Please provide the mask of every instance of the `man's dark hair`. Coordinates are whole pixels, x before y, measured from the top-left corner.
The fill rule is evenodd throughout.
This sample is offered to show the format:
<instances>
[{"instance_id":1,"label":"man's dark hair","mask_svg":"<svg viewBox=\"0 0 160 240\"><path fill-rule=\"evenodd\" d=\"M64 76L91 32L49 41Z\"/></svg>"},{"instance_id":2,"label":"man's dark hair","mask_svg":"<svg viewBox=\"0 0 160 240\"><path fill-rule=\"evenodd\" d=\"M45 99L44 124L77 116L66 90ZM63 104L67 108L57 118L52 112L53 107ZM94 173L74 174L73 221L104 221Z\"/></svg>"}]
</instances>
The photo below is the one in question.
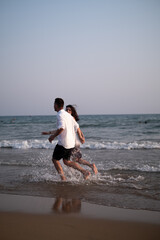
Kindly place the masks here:
<instances>
[{"instance_id":1,"label":"man's dark hair","mask_svg":"<svg viewBox=\"0 0 160 240\"><path fill-rule=\"evenodd\" d=\"M59 98L57 98L55 99L55 103L59 108L63 108L64 107L64 103L63 99Z\"/></svg>"}]
</instances>

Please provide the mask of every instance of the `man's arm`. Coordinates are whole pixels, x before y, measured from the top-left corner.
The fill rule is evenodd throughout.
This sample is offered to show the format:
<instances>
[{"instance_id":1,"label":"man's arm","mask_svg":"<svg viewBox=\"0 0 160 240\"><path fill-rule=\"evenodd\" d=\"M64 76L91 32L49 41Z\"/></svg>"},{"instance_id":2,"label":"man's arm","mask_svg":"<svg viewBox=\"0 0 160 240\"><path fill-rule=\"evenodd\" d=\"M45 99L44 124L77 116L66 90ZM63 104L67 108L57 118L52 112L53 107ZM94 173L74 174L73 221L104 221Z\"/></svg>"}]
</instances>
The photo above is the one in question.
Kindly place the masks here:
<instances>
[{"instance_id":1,"label":"man's arm","mask_svg":"<svg viewBox=\"0 0 160 240\"><path fill-rule=\"evenodd\" d=\"M78 128L77 131L78 136L80 140L80 141L82 144L85 143L85 138L80 128Z\"/></svg>"},{"instance_id":2,"label":"man's arm","mask_svg":"<svg viewBox=\"0 0 160 240\"><path fill-rule=\"evenodd\" d=\"M54 131L53 135L51 135L48 139L50 143L59 135L63 132L64 129L63 128L59 128L61 129L56 129L58 130Z\"/></svg>"},{"instance_id":3,"label":"man's arm","mask_svg":"<svg viewBox=\"0 0 160 240\"><path fill-rule=\"evenodd\" d=\"M40 134L45 135L50 135L55 133L56 131L57 130L52 130L54 131L43 132Z\"/></svg>"}]
</instances>

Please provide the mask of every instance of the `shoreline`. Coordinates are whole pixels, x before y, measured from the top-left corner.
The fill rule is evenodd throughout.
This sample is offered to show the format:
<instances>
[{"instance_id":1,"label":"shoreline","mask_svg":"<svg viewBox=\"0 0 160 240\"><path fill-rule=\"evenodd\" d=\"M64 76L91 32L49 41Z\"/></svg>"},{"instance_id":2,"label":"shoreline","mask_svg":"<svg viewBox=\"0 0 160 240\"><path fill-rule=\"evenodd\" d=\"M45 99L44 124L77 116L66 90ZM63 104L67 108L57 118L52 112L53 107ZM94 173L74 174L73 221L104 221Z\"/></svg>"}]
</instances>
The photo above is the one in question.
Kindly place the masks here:
<instances>
[{"instance_id":1,"label":"shoreline","mask_svg":"<svg viewBox=\"0 0 160 240\"><path fill-rule=\"evenodd\" d=\"M155 212L143 210L135 210L115 208L82 202L76 199L66 199L58 198L56 199L52 198L4 194L0 194L0 225L1 227L0 238L5 240L10 239L23 240L27 239L34 240L38 239L39 240L44 239L48 240L52 239L56 240L66 238L71 240L90 239L114 239L112 240L121 239L125 240L132 239L143 239L158 240L160 236L160 212Z\"/></svg>"}]
</instances>

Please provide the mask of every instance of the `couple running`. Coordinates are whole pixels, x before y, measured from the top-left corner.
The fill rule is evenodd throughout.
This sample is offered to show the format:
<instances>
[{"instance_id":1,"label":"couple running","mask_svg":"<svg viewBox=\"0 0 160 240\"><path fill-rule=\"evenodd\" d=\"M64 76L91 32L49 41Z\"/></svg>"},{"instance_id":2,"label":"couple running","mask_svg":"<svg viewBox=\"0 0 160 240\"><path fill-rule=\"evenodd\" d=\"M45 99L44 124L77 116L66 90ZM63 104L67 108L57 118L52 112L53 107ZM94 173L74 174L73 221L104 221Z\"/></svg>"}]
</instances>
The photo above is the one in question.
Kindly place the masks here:
<instances>
[{"instance_id":1,"label":"couple running","mask_svg":"<svg viewBox=\"0 0 160 240\"><path fill-rule=\"evenodd\" d=\"M57 137L58 137L58 142L54 150L52 160L55 167L61 178L61 180L65 181L66 179L63 169L59 161L61 159L63 159L64 164L75 169L79 171L83 174L84 178L85 179L89 179L88 178L91 174L90 172L81 167L78 163L83 164L88 166L92 169L95 174L98 172L96 167L95 164L91 164L82 158L82 155L80 151L80 141L82 144L86 141L83 134L79 127L79 125L77 122L79 119L78 115L75 109L72 105L68 105L66 108L66 112L63 108L64 106L64 101L60 98L56 98L54 104L54 109L57 113L57 130L46 132L42 132L43 135L51 135L48 140L51 142ZM72 159L73 161L69 160Z\"/></svg>"}]
</instances>

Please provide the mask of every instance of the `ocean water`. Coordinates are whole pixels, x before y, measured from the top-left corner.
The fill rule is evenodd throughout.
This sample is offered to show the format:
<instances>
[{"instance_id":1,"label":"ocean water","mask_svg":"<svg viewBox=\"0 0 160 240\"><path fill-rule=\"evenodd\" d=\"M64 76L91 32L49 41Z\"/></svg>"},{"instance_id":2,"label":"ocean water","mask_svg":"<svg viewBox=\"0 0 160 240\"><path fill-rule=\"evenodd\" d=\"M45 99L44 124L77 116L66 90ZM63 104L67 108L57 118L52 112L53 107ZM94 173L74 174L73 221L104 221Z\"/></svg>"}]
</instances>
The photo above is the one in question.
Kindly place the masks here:
<instances>
[{"instance_id":1,"label":"ocean water","mask_svg":"<svg viewBox=\"0 0 160 240\"><path fill-rule=\"evenodd\" d=\"M83 178L82 174L75 170L67 167L61 162L67 177L67 182L61 182L51 160L53 151L57 141L51 143L47 140L47 136L42 136L40 132L51 130L56 128L56 116L30 116L0 117L0 193L6 193L26 195L44 196L57 198L61 197L65 199L77 199L92 203L108 206L136 209L146 209L156 211L160 211L160 114L155 115L81 115L79 123L87 141L81 147L83 158L92 163L95 163L98 169L98 175L93 174L86 182ZM86 169L93 171L86 166L82 165Z\"/></svg>"}]
</instances>

